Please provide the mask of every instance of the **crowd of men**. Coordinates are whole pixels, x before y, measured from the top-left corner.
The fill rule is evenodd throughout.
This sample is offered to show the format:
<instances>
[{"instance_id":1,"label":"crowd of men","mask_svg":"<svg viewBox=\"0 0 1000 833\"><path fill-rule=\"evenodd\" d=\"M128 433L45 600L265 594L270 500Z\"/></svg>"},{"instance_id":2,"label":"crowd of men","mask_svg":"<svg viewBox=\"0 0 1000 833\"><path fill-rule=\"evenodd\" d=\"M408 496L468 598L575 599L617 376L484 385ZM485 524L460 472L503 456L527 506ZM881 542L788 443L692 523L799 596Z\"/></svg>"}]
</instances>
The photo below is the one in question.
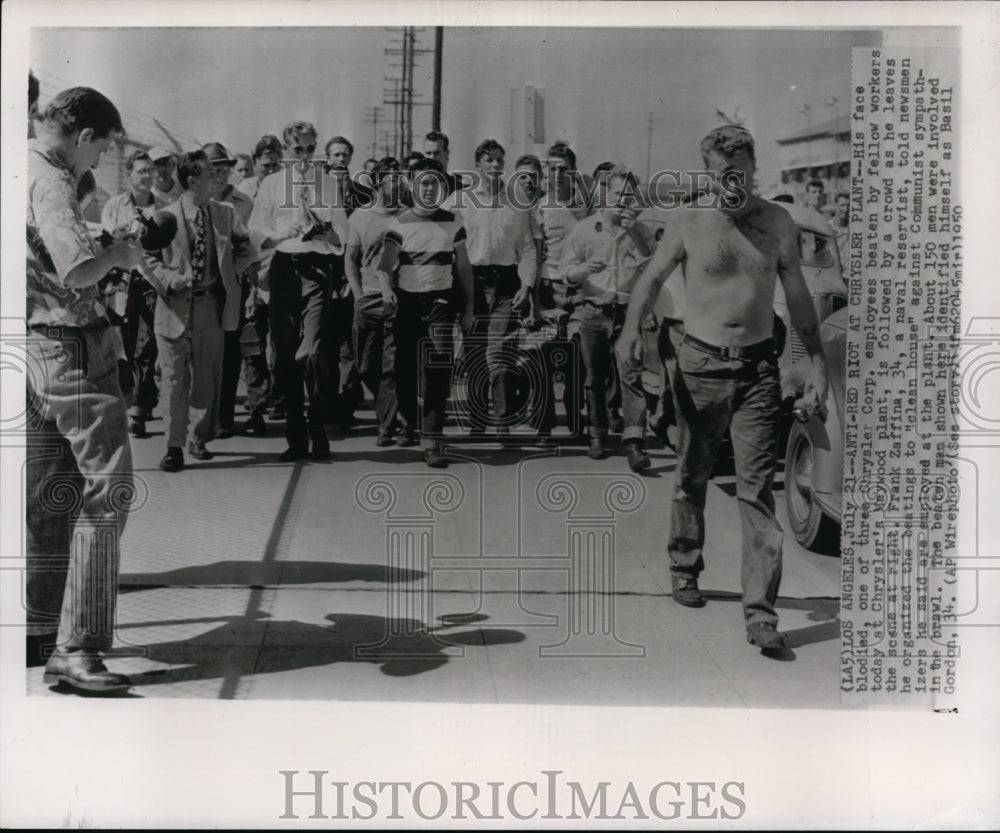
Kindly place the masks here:
<instances>
[{"instance_id":1,"label":"crowd of men","mask_svg":"<svg viewBox=\"0 0 1000 833\"><path fill-rule=\"evenodd\" d=\"M311 123L292 122L278 136L263 135L245 161L216 141L183 155L161 147L133 151L125 161L129 189L106 201L100 223L111 240L126 239L167 221L178 233L168 246L149 255L127 282L106 286L135 380L129 431L142 439L158 402L163 401L168 449L159 467L171 473L184 467L184 451L196 460L212 459L206 443L238 434L265 435L269 419L284 421L288 445L280 460L329 457L328 425L349 433L366 387L375 404L379 447L421 445L428 466L447 465L440 446L456 370L466 382L458 426L472 438L509 440L512 428L528 424L538 442L549 442L558 423L552 380L557 370L565 380L563 402L568 436L589 438L591 458L605 458L608 432L622 433L630 467L638 471L650 465L643 438L647 398L633 373L621 375L612 350L637 273L656 245L651 227L639 221L638 183L626 169L604 162L590 179L577 178L576 156L564 142L552 146L545 162L530 154L517 159L513 181L504 181L505 149L490 139L475 148L476 179L468 182L448 171L449 138L433 131L403 165L392 157L366 160L363 177L351 177L353 146L345 136L332 137L317 160L318 137ZM234 256L184 280L196 249L201 271L200 234ZM235 420L236 393L242 369L249 418L239 426ZM191 220L216 213L226 205L232 217L209 224L212 235L194 229ZM219 327L192 319L217 305ZM437 357L449 353L460 346L458 367ZM188 440L188 409L198 413ZM417 390L423 390L423 411L417 409Z\"/></svg>"},{"instance_id":2,"label":"crowd of men","mask_svg":"<svg viewBox=\"0 0 1000 833\"><path fill-rule=\"evenodd\" d=\"M364 177L350 177L353 146L343 135L330 138L317 165L318 135L312 124L296 120L257 141L247 161L215 142L179 155L163 148L134 151L127 159L128 190L103 205L100 236L82 217L79 183L123 129L118 111L106 97L87 87L59 92L41 115L29 158L28 347L39 371L29 388L37 444L54 443L59 454L28 454L29 660L39 661L39 644L55 645L44 679L86 691L116 691L130 683L102 663L111 639L118 560L117 536L100 536L103 526L122 531L128 504L109 495L116 481L132 477L128 433L143 438L155 408L162 410L167 444L160 469L176 473L189 457L210 460L209 442L240 432L264 434L269 418L283 418L286 444L281 461L330 457L329 425L349 432L366 386L374 399L379 445L420 446L427 466L447 466L443 429L450 418L473 438L507 440L513 427L528 424L539 442L549 442L558 424L553 378L563 374L563 415L569 435L586 437L590 458L605 458L608 434L621 432L630 468L640 472L651 464L643 440L651 404L642 362L668 368L679 459L668 546L676 603L703 606L696 579L703 566L705 490L719 442L732 427L744 545L744 606L750 643L780 649L775 603L780 576L781 536L772 498L780 395L772 313L775 279L783 283L791 317L813 362L807 391L817 405L825 401L825 373L815 314L798 265L797 232L784 209L753 194L754 144L747 130L730 124L710 132L700 145L716 201L705 210L677 211L658 237L640 218L640 192L635 177L621 165L603 162L589 179L578 176L575 154L564 142L551 146L545 159L522 155L506 183L504 147L490 138L477 145L471 181L449 171L449 137L434 131L410 158L366 160ZM68 472L80 482L80 504L69 509L51 500L52 475ZM661 286L681 263L685 272L684 307ZM236 392L242 369L249 419L235 424ZM668 314L649 326L657 294L666 296ZM452 402L457 370L466 382L464 399Z\"/></svg>"}]
</instances>

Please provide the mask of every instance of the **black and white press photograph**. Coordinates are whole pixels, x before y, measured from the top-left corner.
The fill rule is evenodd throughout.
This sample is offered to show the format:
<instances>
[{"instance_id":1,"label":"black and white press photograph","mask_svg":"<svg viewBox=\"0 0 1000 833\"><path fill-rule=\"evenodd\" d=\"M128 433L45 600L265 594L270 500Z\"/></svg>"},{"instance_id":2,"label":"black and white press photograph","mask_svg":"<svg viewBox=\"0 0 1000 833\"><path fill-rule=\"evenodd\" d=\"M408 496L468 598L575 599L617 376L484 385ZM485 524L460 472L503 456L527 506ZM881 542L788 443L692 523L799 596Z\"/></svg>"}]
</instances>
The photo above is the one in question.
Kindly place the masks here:
<instances>
[{"instance_id":1,"label":"black and white press photograph","mask_svg":"<svg viewBox=\"0 0 1000 833\"><path fill-rule=\"evenodd\" d=\"M908 716L929 720L926 738L967 736L986 645L996 646L996 561L988 530L995 491L998 325L975 265L995 216L965 174L981 160L990 167L976 188L997 184L995 160L968 152L963 120L976 119L980 152L995 121L972 98L998 74L995 61L969 73L971 20L992 20L985 7L907 20L912 4L876 4L867 20L844 4L721 4L735 16L655 4L485 3L382 5L215 2L119 6L47 3L44 17L17 3L18 56L4 54L3 445L3 687L21 706L68 726L120 719L167 749L168 725L203 740L166 758L170 773L222 755L240 772L263 722L246 809L220 816L109 810L94 793L37 816L57 825L331 824L407 819L422 824L574 819L672 825L826 824L799 796L783 805L779 781L800 786L846 766L851 733L861 741L844 789L877 792L873 761L913 767L922 727L898 745L880 735ZM924 795L906 816L904 790L825 817L845 827L895 823L977 827L996 808L996 757L965 785L980 803ZM346 766L335 738L363 747L362 767ZM404 746L399 765L375 763L381 743ZM764 777L782 743L813 761L778 755L781 776ZM486 732L480 741L451 737L450 721ZM434 727L440 753L416 740ZM31 824L22 805L6 823Z\"/></svg>"}]
</instances>

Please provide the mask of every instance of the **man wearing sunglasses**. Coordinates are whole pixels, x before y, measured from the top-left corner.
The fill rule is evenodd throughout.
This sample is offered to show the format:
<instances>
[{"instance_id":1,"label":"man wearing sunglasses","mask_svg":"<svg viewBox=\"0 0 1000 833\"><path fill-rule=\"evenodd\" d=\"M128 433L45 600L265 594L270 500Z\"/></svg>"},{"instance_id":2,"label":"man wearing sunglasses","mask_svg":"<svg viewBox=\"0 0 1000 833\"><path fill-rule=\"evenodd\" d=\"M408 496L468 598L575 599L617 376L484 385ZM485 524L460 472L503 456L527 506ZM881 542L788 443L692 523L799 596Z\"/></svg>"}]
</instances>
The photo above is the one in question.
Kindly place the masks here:
<instances>
[{"instance_id":1,"label":"man wearing sunglasses","mask_svg":"<svg viewBox=\"0 0 1000 833\"><path fill-rule=\"evenodd\" d=\"M284 463L310 456L317 460L329 458L329 444L324 425L329 418L333 402L329 388L329 351L323 326L334 287L335 257L343 254L348 219L342 205L337 205L335 179L325 172L322 161L313 161L317 143L317 131L311 123L300 121L289 123L283 131L285 167L262 180L250 219L250 231L260 240L274 243L274 255L266 269L271 294L270 309L277 375L281 378L286 398L286 436L288 447L279 458ZM305 402L304 391L308 391L308 413Z\"/></svg>"}]
</instances>

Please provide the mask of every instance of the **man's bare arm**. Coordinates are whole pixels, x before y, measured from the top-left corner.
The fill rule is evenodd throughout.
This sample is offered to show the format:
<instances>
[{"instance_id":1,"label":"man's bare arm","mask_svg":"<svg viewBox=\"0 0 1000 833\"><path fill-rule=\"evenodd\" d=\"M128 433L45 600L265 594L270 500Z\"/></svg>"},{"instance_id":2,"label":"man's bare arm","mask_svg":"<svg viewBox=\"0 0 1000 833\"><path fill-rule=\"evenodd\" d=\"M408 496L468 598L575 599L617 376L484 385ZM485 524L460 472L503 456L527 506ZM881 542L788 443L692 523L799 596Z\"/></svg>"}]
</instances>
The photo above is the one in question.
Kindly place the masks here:
<instances>
[{"instance_id":1,"label":"man's bare arm","mask_svg":"<svg viewBox=\"0 0 1000 833\"><path fill-rule=\"evenodd\" d=\"M680 224L682 217L669 218L665 226L664 233L652 257L644 269L632 290L624 324L616 348L620 361L625 361L632 353L635 341L639 339L639 327L647 316L660 292L664 291L663 284L685 256L685 252Z\"/></svg>"},{"instance_id":2,"label":"man's bare arm","mask_svg":"<svg viewBox=\"0 0 1000 833\"><path fill-rule=\"evenodd\" d=\"M780 219L781 247L778 265L778 275L784 291L792 325L799 335L808 355L814 360L823 358L823 351L816 312L801 270L798 248L798 232L790 218L786 215Z\"/></svg>"},{"instance_id":3,"label":"man's bare arm","mask_svg":"<svg viewBox=\"0 0 1000 833\"><path fill-rule=\"evenodd\" d=\"M825 360L816 312L801 270L798 249L798 229L783 210L779 225L781 236L781 248L778 265L778 275L783 287L792 325L798 333L810 359L810 370L805 380L805 388L799 403L804 408L815 408L821 418L825 418L825 412L828 384Z\"/></svg>"}]
</instances>

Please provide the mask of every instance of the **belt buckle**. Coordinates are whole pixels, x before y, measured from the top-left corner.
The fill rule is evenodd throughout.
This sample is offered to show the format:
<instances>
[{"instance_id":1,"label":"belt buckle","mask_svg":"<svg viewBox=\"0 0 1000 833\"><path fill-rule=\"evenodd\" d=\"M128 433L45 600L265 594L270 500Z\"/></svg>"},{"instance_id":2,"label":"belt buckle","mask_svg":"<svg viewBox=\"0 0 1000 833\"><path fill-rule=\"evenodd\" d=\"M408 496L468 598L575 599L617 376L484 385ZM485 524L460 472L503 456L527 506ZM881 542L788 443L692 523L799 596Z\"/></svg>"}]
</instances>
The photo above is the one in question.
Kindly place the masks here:
<instances>
[{"instance_id":1,"label":"belt buckle","mask_svg":"<svg viewBox=\"0 0 1000 833\"><path fill-rule=\"evenodd\" d=\"M746 354L745 348L737 346L725 346L720 348L721 352L721 357L722 361L740 360L744 359Z\"/></svg>"}]
</instances>

